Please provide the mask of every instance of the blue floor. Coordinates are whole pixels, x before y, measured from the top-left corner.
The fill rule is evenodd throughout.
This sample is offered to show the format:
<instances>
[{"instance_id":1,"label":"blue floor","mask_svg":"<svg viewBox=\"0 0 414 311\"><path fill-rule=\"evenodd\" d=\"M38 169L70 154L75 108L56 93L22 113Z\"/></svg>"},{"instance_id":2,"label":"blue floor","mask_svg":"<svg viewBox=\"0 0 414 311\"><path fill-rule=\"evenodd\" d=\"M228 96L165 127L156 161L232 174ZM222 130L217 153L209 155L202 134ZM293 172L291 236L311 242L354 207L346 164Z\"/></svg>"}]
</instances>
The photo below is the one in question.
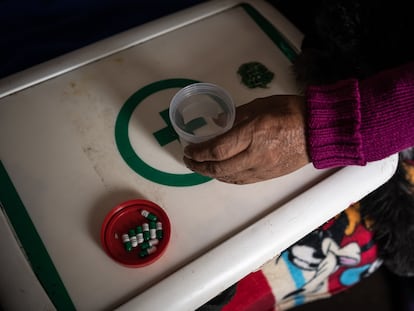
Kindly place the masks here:
<instances>
[{"instance_id":1,"label":"blue floor","mask_svg":"<svg viewBox=\"0 0 414 311\"><path fill-rule=\"evenodd\" d=\"M0 0L0 60L0 78L4 77L78 48L141 24L205 1L206 0L180 0L176 1L154 0L148 1L126 0L29 0Z\"/></svg>"}]
</instances>

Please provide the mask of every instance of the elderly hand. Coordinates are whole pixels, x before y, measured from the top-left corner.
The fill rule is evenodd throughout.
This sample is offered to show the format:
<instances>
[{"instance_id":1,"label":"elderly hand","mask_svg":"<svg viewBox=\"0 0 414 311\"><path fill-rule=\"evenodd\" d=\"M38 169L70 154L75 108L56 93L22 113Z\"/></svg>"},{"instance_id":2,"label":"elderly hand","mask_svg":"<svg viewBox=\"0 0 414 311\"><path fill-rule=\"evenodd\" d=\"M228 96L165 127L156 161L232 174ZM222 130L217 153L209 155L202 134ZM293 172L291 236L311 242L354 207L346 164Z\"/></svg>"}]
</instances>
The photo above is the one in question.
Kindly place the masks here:
<instances>
[{"instance_id":1,"label":"elderly hand","mask_svg":"<svg viewBox=\"0 0 414 311\"><path fill-rule=\"evenodd\" d=\"M235 124L231 130L224 134L208 141L197 144L188 145L184 150L184 161L188 168L200 174L214 178L224 182L238 184L248 184L278 177L292 172L306 165L310 160L307 150L305 131L305 97L294 95L275 95L269 97L256 99L250 103L237 107Z\"/></svg>"}]
</instances>

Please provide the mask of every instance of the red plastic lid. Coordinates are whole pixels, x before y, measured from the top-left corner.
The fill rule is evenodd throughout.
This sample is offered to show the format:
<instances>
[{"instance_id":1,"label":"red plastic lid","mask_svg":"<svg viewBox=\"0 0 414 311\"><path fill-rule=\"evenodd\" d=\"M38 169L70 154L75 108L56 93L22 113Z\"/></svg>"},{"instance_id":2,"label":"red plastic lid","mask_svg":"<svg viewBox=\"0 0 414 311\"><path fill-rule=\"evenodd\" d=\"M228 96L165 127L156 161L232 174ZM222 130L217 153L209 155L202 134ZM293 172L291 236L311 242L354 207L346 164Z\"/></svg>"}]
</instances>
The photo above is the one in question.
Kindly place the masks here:
<instances>
[{"instance_id":1,"label":"red plastic lid","mask_svg":"<svg viewBox=\"0 0 414 311\"><path fill-rule=\"evenodd\" d=\"M101 230L101 242L104 249L109 256L122 265L129 267L142 267L150 264L157 260L165 251L169 242L171 233L170 222L167 215L161 207L151 201L140 199L123 202L112 209L105 218ZM162 224L163 236L158 245L156 245L157 250L153 253L145 257L140 257L139 254L141 247L134 247L129 253L125 248L122 238L122 234L128 234L130 229L136 229L136 227L148 221L140 212L144 209L155 215Z\"/></svg>"}]
</instances>

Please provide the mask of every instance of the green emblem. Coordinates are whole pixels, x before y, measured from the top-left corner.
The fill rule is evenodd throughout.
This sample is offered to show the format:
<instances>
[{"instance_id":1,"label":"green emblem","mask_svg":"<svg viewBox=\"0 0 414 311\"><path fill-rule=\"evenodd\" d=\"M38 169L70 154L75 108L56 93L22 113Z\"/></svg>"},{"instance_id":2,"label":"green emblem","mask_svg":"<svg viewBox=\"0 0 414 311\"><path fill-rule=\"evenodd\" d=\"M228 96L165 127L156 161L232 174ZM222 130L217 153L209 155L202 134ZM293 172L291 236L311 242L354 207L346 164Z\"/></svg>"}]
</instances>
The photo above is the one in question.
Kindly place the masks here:
<instances>
[{"instance_id":1,"label":"green emblem","mask_svg":"<svg viewBox=\"0 0 414 311\"><path fill-rule=\"evenodd\" d=\"M241 82L249 88L255 88L259 87L262 88L266 88L268 84L272 81L274 77L274 73L269 70L262 64L258 62L250 62L241 65L237 72L241 77Z\"/></svg>"}]
</instances>

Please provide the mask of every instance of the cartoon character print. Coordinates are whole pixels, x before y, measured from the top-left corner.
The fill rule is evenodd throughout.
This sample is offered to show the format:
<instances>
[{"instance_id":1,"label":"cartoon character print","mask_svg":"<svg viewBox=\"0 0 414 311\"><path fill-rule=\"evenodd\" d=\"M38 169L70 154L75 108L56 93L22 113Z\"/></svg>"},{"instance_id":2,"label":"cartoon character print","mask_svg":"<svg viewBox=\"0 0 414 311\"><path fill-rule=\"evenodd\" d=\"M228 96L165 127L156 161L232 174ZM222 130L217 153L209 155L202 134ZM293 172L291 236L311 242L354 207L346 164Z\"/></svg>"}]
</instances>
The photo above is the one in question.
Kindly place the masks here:
<instances>
[{"instance_id":1,"label":"cartoon character print","mask_svg":"<svg viewBox=\"0 0 414 311\"><path fill-rule=\"evenodd\" d=\"M307 236L285 251L280 258L285 258L289 265L293 265L296 270L309 271L313 272L310 278L295 283L299 285L297 289L287 294L283 299L291 298L294 296L311 294L319 291L323 288L327 289L330 294L338 292L358 282L361 278L370 274L378 268L381 263L377 259L377 253L376 246L372 241L372 233L369 229L369 222L365 221L361 221L359 210L359 203L352 205L346 210L329 221L324 225ZM292 278L304 277L295 273Z\"/></svg>"}]
</instances>

